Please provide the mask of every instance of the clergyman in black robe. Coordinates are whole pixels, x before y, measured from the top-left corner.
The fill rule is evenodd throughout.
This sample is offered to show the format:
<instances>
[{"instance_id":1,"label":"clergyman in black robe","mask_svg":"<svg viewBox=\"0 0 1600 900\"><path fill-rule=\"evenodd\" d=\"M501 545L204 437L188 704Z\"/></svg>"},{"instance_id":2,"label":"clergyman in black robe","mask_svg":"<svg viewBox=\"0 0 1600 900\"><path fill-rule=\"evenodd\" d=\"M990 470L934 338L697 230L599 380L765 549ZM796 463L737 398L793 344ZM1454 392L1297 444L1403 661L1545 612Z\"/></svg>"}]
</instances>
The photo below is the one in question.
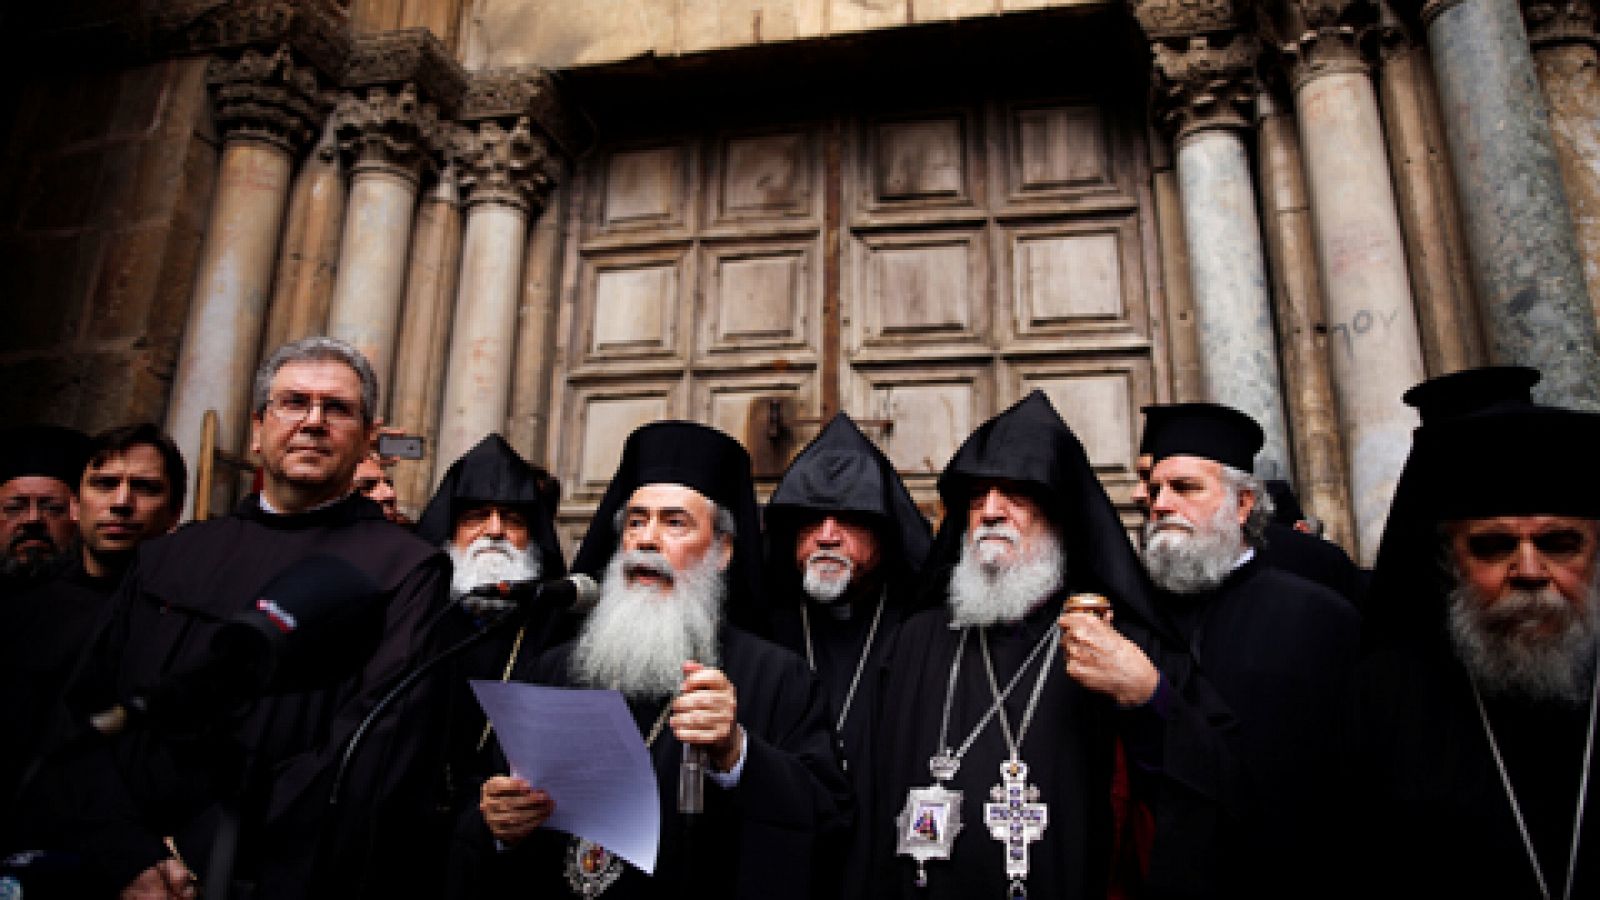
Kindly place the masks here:
<instances>
[{"instance_id":1,"label":"clergyman in black robe","mask_svg":"<svg viewBox=\"0 0 1600 900\"><path fill-rule=\"evenodd\" d=\"M878 714L877 691L886 651L903 621L918 605L917 579L931 542L931 529L890 462L845 413L839 413L789 465L766 506L766 582L774 641L803 656L823 682L859 808L866 809L871 785L871 733ZM844 897L864 892L868 850L865 817L858 817L842 887Z\"/></svg>"},{"instance_id":2,"label":"clergyman in black robe","mask_svg":"<svg viewBox=\"0 0 1600 900\"><path fill-rule=\"evenodd\" d=\"M1113 848L1112 777L1118 737L1128 754L1139 793L1156 811L1157 834L1148 875L1152 893L1161 888L1204 894L1214 877L1210 861L1233 786L1229 717L1184 659L1156 609L1131 544L1081 445L1041 392L1036 391L983 425L964 442L938 480L946 513L926 566L926 584L938 605L914 615L902 626L881 677L871 828L873 855L872 896L916 898L1001 897L1017 887L1036 897L1095 897L1107 894ZM996 793L1014 746L1037 793L1014 798L1047 804L1047 822L1026 841L1009 841L1014 826L1026 834L1040 823L1006 813L1010 799ZM1139 657L1150 678L1133 697L1106 692L1082 635L1089 634L1107 658ZM958 833L949 803L909 792L932 786L931 757L958 756L959 766L943 785L961 795ZM1083 628L1062 612L1067 597L1084 592L1108 598L1114 621ZM1012 545L998 576L978 579L1000 543ZM948 857L918 861L914 855L953 835ZM1027 861L1026 875L1008 872L1008 861ZM985 718L1009 683L999 714ZM1038 808L1024 804L1018 815L1034 815ZM989 607L984 597L1010 597Z\"/></svg>"},{"instance_id":3,"label":"clergyman in black robe","mask_svg":"<svg viewBox=\"0 0 1600 900\"><path fill-rule=\"evenodd\" d=\"M442 606L448 569L444 554L385 519L376 503L350 493L352 471L375 437L376 379L364 357L343 341L315 336L279 348L262 366L253 403L253 448L264 461L263 492L245 497L230 515L192 524L143 545L113 599L110 614L67 693L67 703L82 722L213 658L213 639L228 621L252 609L277 577L318 555L341 559L376 587L376 596L351 599L365 614L331 632L296 628L297 665L284 664L260 697L183 705L162 723L133 721L112 740L86 743L66 760L57 807L68 822L63 830L112 893L133 883L179 890L170 880L175 869L220 879L211 852L222 822L238 822L231 879L258 898L404 895L410 872L400 861L412 857L427 775L436 770L436 728L428 713L438 705L426 691L413 692L375 721L345 774L338 806L331 803L344 745L387 689L425 655L428 623Z\"/></svg>"},{"instance_id":4,"label":"clergyman in black robe","mask_svg":"<svg viewBox=\"0 0 1600 900\"><path fill-rule=\"evenodd\" d=\"M1150 511L1142 554L1148 570L1161 591L1159 602L1175 623L1195 661L1239 721L1239 763L1244 783L1241 831L1224 845L1225 884L1229 896L1319 896L1329 881L1306 876L1338 863L1329 853L1335 833L1327 811L1337 799L1334 779L1325 776L1337 768L1338 730L1360 639L1360 617L1349 602L1325 587L1269 565L1260 557L1258 530L1268 511L1261 482L1249 473L1263 439L1261 428L1244 413L1212 403L1170 405L1146 426L1154 464L1149 482Z\"/></svg>"},{"instance_id":5,"label":"clergyman in black robe","mask_svg":"<svg viewBox=\"0 0 1600 900\"><path fill-rule=\"evenodd\" d=\"M542 825L562 799L509 775L485 782L479 812L464 817L452 860L452 895L460 897L556 896L754 898L834 897L838 862L824 856L849 826L850 794L838 761L825 693L802 659L729 623L741 605L748 621L761 618L749 605L759 601L759 533L748 456L732 437L688 422L657 422L634 431L575 560L573 569L602 578L602 596L575 640L515 669L513 678L561 686L620 689L648 746L659 786L662 843L651 876L599 847ZM690 817L676 808L679 767L687 744L704 750L707 761L703 811Z\"/></svg>"},{"instance_id":6,"label":"clergyman in black robe","mask_svg":"<svg viewBox=\"0 0 1600 900\"><path fill-rule=\"evenodd\" d=\"M1600 893L1600 860L1592 823L1600 792L1590 776L1594 743L1600 740L1595 717L1600 611L1596 588L1600 517L1600 482L1586 465L1552 465L1552 453L1600 444L1600 415L1530 405L1523 400L1426 416L1417 431L1384 533L1374 571L1363 660L1359 666L1349 749L1341 858L1347 861L1351 895L1389 898L1426 896L1585 897Z\"/></svg>"}]
</instances>

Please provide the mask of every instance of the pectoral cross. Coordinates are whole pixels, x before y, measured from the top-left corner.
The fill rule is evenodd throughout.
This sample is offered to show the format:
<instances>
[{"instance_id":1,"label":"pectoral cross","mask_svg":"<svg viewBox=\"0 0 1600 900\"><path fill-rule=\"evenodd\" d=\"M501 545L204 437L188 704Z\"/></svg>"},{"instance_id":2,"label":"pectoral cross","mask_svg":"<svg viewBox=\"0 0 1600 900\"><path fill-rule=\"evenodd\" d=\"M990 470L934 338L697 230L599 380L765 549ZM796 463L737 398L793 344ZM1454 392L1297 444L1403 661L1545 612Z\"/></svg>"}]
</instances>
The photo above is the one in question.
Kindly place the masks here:
<instances>
[{"instance_id":1,"label":"pectoral cross","mask_svg":"<svg viewBox=\"0 0 1600 900\"><path fill-rule=\"evenodd\" d=\"M1028 766L1019 759L1011 759L1001 763L1002 784L990 788L993 802L984 804L984 816L992 837L1005 845L1005 873L1011 880L1011 897L1025 897L1024 881L1029 873L1028 844L1040 839L1049 822L1047 804L1038 802L1038 788L1026 784Z\"/></svg>"}]
</instances>

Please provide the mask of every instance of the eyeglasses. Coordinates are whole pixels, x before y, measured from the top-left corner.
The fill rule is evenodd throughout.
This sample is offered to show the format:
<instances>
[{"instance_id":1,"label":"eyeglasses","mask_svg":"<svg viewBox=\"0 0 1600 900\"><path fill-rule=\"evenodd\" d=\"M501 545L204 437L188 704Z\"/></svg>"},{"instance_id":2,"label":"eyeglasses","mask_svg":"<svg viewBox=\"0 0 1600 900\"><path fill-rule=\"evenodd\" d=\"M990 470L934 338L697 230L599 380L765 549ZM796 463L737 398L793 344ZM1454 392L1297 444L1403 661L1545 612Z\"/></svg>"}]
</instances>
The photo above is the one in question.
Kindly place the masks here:
<instances>
[{"instance_id":1,"label":"eyeglasses","mask_svg":"<svg viewBox=\"0 0 1600 900\"><path fill-rule=\"evenodd\" d=\"M268 400L267 409L280 422L292 425L304 422L314 409L320 409L323 422L330 426L345 428L354 427L361 423L360 404L338 397L314 397L308 394L291 392L278 395Z\"/></svg>"},{"instance_id":2,"label":"eyeglasses","mask_svg":"<svg viewBox=\"0 0 1600 900\"><path fill-rule=\"evenodd\" d=\"M69 504L64 501L47 498L19 497L6 500L0 507L0 513L9 519L25 518L30 509L37 508L39 517L45 519L65 519L69 513Z\"/></svg>"}]
</instances>

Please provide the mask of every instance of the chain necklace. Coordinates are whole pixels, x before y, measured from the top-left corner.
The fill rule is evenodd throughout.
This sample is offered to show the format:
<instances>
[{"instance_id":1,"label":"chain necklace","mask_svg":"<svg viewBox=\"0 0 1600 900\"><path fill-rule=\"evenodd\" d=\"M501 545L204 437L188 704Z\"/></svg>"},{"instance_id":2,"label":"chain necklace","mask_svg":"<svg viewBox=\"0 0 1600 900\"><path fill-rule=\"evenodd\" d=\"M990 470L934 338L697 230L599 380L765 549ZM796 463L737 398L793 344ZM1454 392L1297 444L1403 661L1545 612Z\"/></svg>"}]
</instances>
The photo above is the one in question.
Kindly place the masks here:
<instances>
[{"instance_id":1,"label":"chain necklace","mask_svg":"<svg viewBox=\"0 0 1600 900\"><path fill-rule=\"evenodd\" d=\"M857 664L836 722L836 733L841 735L853 702L865 664L870 654L883 610L886 603L887 587L881 593ZM800 610L807 662L812 672L816 672L816 667L807 602L802 600Z\"/></svg>"},{"instance_id":2,"label":"chain necklace","mask_svg":"<svg viewBox=\"0 0 1600 900\"><path fill-rule=\"evenodd\" d=\"M1469 675L1469 681L1485 733L1516 823L1543 897L1550 900L1552 896L1491 725L1476 680ZM1569 900L1576 872L1582 825L1585 811L1594 742L1597 709L1600 705L1600 654L1597 654L1596 669L1592 688L1586 742L1575 813L1565 885L1562 898Z\"/></svg>"},{"instance_id":3,"label":"chain necklace","mask_svg":"<svg viewBox=\"0 0 1600 900\"><path fill-rule=\"evenodd\" d=\"M960 746L955 751L950 751L947 739L954 694L965 644L971 630L970 626L962 629L949 676L941 721L939 744L940 755L929 761L932 769L937 762L949 764L943 775L938 768L933 773L936 780L943 781L953 778L959 768L960 761L991 718L995 716L1034 660L1048 646L1055 647L1059 633L1056 629L1048 628L1002 691L997 691L994 703L981 718ZM1034 689L1034 700L1049 668L1042 667ZM986 635L979 634L987 665L988 655ZM1002 712L1001 717L1010 750L1009 727ZM993 686L992 664L988 672ZM1032 704L1026 714L1031 719Z\"/></svg>"}]
</instances>

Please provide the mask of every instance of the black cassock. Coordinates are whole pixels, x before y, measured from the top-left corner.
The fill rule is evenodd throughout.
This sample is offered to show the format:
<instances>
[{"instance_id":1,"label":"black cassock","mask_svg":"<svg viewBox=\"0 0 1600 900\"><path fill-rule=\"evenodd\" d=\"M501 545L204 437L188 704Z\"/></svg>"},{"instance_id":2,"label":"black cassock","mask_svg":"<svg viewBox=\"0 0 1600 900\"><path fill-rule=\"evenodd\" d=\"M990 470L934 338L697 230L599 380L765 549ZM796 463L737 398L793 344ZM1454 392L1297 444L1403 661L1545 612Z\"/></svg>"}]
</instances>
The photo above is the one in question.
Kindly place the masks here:
<instances>
[{"instance_id":1,"label":"black cassock","mask_svg":"<svg viewBox=\"0 0 1600 900\"><path fill-rule=\"evenodd\" d=\"M159 734L137 727L61 761L63 776L52 783L70 788L55 799L71 836L109 887L119 887L168 854L161 837L174 835L187 861L204 876L222 799L235 798L241 824L235 878L257 883L257 897L394 896L412 882L417 824L437 731L429 722L430 693L418 691L389 711L369 734L345 784L341 808L329 807L329 790L343 744L388 686L424 656L427 624L442 606L447 567L445 556L385 519L376 504L357 495L308 513L271 516L250 495L230 516L191 525L144 545L112 603L109 617L68 692L68 704L84 717L205 659L214 634L226 619L253 606L259 591L283 570L313 553L340 556L372 579L384 594L378 612L360 633L319 657L329 668L312 682L263 697L234 722L222 717L195 733Z\"/></svg>"},{"instance_id":2,"label":"black cassock","mask_svg":"<svg viewBox=\"0 0 1600 900\"><path fill-rule=\"evenodd\" d=\"M737 690L737 718L747 735L745 764L738 785L726 791L708 778L705 785L705 810L691 830L675 807L681 745L665 725L651 748L661 799L662 835L655 874L647 876L630 865L603 897L808 898L829 895L816 887L836 861L820 857L819 850L833 845L849 822L850 796L837 759L821 686L798 656L730 626L721 633L721 667ZM572 837L552 829L540 829L516 847L498 851L480 814L464 816L452 859L452 897L572 897L565 874ZM552 649L528 671L518 673L519 680L566 686L571 643ZM642 734L647 734L666 703L664 699L629 704Z\"/></svg>"},{"instance_id":3,"label":"black cassock","mask_svg":"<svg viewBox=\"0 0 1600 900\"><path fill-rule=\"evenodd\" d=\"M1238 719L1237 749L1244 782L1240 831L1224 844L1234 894L1249 896L1317 896L1328 881L1306 876L1337 864L1330 850L1338 836L1331 810L1337 807L1340 731L1360 641L1359 616L1347 601L1320 585L1273 568L1255 558L1236 568L1216 590L1193 595L1167 595L1162 600L1189 645L1193 659Z\"/></svg>"},{"instance_id":4,"label":"black cassock","mask_svg":"<svg viewBox=\"0 0 1600 900\"><path fill-rule=\"evenodd\" d=\"M1351 897L1455 897L1539 898L1537 881L1505 793L1463 669L1441 642L1437 649L1388 648L1363 661L1360 671L1356 722L1352 732L1348 819L1340 852L1354 878ZM1586 691L1584 701L1576 705L1485 697L1486 708L1553 897L1564 894L1589 715ZM1575 878L1570 897L1600 896L1600 838L1594 824L1600 789L1591 779Z\"/></svg>"},{"instance_id":5,"label":"black cassock","mask_svg":"<svg viewBox=\"0 0 1600 900\"><path fill-rule=\"evenodd\" d=\"M1264 544L1258 551L1270 566L1281 569L1326 587L1343 597L1359 610L1364 603L1367 576L1338 545L1313 535L1300 532L1279 523L1269 523L1265 529Z\"/></svg>"}]
</instances>

